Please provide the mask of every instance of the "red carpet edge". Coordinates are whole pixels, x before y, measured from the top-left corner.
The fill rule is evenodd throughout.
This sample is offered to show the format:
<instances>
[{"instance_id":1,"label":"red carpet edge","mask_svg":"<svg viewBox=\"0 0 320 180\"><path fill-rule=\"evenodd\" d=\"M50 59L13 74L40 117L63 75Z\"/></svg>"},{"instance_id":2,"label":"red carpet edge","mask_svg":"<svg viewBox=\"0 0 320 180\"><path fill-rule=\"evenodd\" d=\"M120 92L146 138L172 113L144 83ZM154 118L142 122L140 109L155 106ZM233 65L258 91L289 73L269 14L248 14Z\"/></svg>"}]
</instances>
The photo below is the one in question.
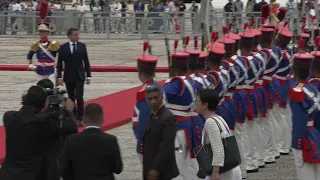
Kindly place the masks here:
<instances>
[{"instance_id":1,"label":"red carpet edge","mask_svg":"<svg viewBox=\"0 0 320 180\"><path fill-rule=\"evenodd\" d=\"M136 100L136 92L140 90L141 86L136 87L121 91L111 94L99 97L100 98L93 99L85 102L85 106L90 103L96 103L100 104L103 108L104 112L104 122L102 126L102 130L105 131L121 126L130 122L133 114L133 110ZM3 163L5 155L5 130L3 126L0 126L0 165ZM159 84L163 85L165 81L159 81ZM83 127L78 129L82 132Z\"/></svg>"}]
</instances>

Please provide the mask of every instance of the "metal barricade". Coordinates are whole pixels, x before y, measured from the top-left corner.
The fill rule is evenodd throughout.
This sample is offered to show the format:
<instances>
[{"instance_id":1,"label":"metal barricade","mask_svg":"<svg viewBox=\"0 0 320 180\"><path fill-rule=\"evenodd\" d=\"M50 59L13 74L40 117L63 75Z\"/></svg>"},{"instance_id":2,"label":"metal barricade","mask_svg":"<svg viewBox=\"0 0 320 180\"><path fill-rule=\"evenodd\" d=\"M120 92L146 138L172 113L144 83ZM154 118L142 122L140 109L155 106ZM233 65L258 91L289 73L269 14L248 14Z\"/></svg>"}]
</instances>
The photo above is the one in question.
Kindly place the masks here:
<instances>
[{"instance_id":1,"label":"metal barricade","mask_svg":"<svg viewBox=\"0 0 320 180\"><path fill-rule=\"evenodd\" d=\"M51 35L65 36L67 30L71 27L76 27L80 29L82 38L113 39L162 39L165 37L177 39L183 38L187 35L198 37L202 36L201 19L198 13L192 16L191 12L186 12L180 15L167 12L146 12L142 14L138 14L132 11L125 12L125 16L123 16L123 12L101 12L98 14L93 14L90 12L81 13L77 11L68 10L70 11L53 11L50 17L49 15L46 20L51 24ZM17 13L2 11L0 11L0 37L2 31L6 30L7 34L15 34L16 36L31 35L35 37L38 34L36 29L39 19L37 12L31 11L22 11ZM220 10L216 10L213 14L210 15L210 28L214 31L221 33L222 27L232 22L234 27L232 31L237 32L242 30L244 22L249 22L253 16L255 19L255 25L256 27L260 26L260 13L226 13ZM290 22L289 27L292 31L297 31L299 28L300 17L298 17L298 13L288 13L286 19Z\"/></svg>"}]
</instances>

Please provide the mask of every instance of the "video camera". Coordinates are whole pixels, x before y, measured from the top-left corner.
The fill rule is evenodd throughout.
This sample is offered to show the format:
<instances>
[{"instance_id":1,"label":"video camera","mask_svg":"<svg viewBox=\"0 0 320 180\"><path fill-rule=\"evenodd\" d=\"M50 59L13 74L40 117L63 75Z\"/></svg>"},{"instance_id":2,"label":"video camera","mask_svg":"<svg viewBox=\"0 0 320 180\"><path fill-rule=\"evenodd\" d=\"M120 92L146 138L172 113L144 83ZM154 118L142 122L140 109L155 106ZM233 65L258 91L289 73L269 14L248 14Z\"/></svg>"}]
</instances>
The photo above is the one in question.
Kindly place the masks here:
<instances>
[{"instance_id":1,"label":"video camera","mask_svg":"<svg viewBox=\"0 0 320 180\"><path fill-rule=\"evenodd\" d=\"M59 88L56 88L52 89L45 89L48 95L47 100L48 98L48 108L47 112L51 115L59 119L63 117L64 107L64 102L68 99L63 95L67 92L64 90L60 90Z\"/></svg>"}]
</instances>

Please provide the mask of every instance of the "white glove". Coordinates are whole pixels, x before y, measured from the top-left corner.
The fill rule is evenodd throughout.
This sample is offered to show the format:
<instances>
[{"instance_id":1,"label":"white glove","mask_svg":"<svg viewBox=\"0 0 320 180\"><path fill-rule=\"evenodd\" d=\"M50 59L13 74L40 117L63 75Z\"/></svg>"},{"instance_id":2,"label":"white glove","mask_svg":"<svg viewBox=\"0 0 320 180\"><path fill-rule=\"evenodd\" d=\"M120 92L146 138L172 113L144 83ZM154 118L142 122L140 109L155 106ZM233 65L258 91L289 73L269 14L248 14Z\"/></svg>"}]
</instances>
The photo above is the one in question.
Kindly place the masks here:
<instances>
[{"instance_id":1,"label":"white glove","mask_svg":"<svg viewBox=\"0 0 320 180\"><path fill-rule=\"evenodd\" d=\"M33 71L37 69L37 66L33 65L34 64L29 64L29 66L28 66L30 70L34 70Z\"/></svg>"}]
</instances>

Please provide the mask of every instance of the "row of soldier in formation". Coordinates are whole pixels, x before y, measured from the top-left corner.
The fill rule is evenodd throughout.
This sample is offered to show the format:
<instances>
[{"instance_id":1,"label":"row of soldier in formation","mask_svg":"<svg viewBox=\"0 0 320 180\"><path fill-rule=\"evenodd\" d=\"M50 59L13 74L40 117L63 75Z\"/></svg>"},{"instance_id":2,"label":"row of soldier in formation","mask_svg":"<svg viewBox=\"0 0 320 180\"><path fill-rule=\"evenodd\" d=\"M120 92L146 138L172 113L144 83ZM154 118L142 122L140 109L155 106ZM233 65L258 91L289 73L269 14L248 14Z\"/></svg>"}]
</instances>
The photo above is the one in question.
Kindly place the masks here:
<instances>
[{"instance_id":1,"label":"row of soldier in formation","mask_svg":"<svg viewBox=\"0 0 320 180\"><path fill-rule=\"evenodd\" d=\"M319 112L320 106L319 101L320 79L320 51L316 51L320 41L320 37L316 37L316 47L311 50L307 43L310 39L310 34L301 33L297 51L289 47L294 34L286 27L287 23L267 24L263 22L259 29L249 28L244 23L244 30L238 34L225 32L220 39L216 33L212 33L212 40L206 47L206 51L197 50L197 41L194 49L185 48L182 52L177 50L178 41L175 41L174 51L170 57L169 69L171 78L165 81L163 88L165 97L165 105L175 115L179 127L175 141L176 151L176 159L180 174L178 178L188 180L198 179L197 174L197 164L192 149L201 144L202 132L205 121L203 117L195 112L195 102L197 90L204 88L214 88L222 99L215 113L224 118L236 137L242 158L241 169L243 179L250 173L257 172L267 164L274 163L282 155L286 155L293 151L295 162L300 179L316 180L320 179L320 117ZM133 123L133 130L137 140L137 149L138 155L143 153L143 141L144 129L151 113L145 98L145 89L150 83L155 83L154 78L158 57L150 55L140 55L138 59L139 78L143 84L142 88L137 94L137 101L134 108Z\"/></svg>"}]
</instances>

